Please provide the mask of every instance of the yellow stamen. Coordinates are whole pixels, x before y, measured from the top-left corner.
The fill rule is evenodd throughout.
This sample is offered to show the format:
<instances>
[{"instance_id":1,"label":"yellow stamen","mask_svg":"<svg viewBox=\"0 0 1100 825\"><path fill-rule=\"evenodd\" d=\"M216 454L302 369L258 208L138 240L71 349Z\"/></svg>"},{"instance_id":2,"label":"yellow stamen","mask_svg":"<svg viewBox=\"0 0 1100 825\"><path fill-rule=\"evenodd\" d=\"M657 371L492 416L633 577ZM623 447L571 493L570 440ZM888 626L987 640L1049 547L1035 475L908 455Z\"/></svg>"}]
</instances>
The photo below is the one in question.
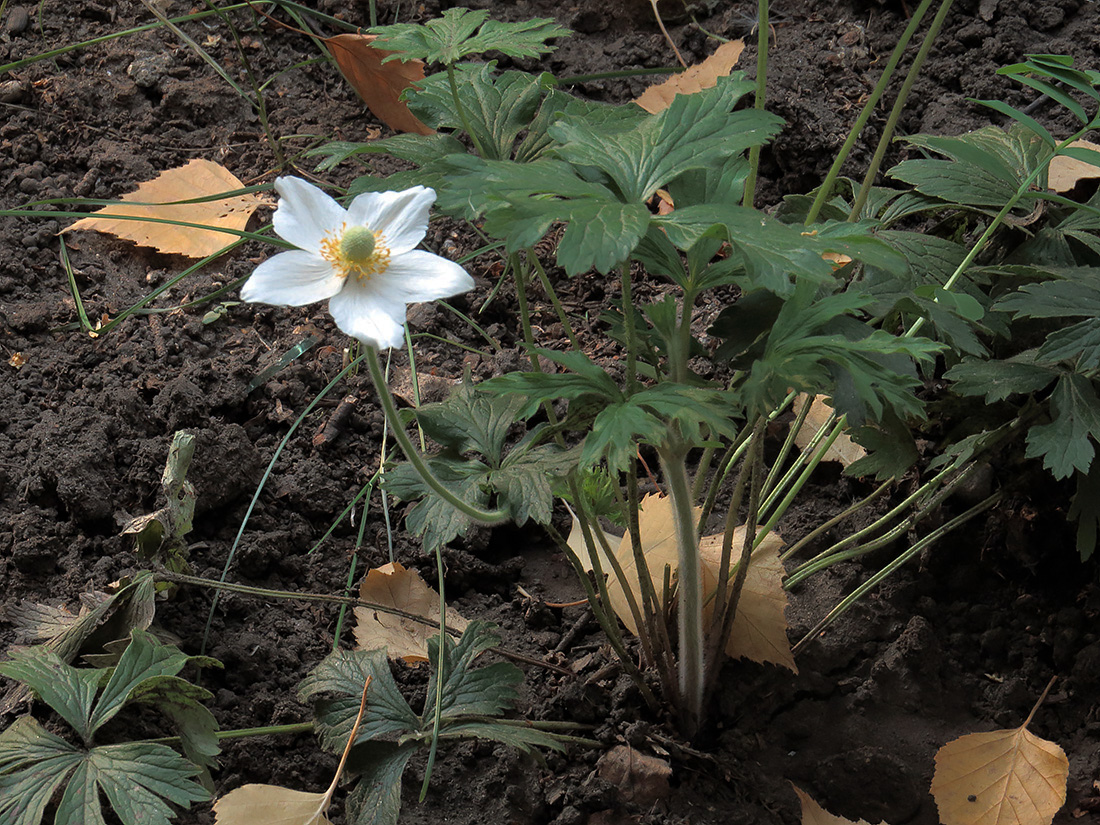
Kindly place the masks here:
<instances>
[{"instance_id":1,"label":"yellow stamen","mask_svg":"<svg viewBox=\"0 0 1100 825\"><path fill-rule=\"evenodd\" d=\"M374 275L384 272L388 268L391 252L384 243L381 233L362 226L353 226L349 228L345 222L338 230L328 235L321 241L320 255L335 268L342 279L353 273L359 281L368 280Z\"/></svg>"}]
</instances>

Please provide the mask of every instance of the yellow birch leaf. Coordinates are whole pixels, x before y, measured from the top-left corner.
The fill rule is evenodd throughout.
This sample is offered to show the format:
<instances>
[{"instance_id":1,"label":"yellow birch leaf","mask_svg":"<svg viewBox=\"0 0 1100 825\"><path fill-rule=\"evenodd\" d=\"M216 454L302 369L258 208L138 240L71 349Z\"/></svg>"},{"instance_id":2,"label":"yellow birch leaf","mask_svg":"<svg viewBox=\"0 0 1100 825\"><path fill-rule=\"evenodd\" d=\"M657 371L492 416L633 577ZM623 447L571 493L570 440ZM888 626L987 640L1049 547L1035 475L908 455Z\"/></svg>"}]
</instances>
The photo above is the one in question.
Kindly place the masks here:
<instances>
[{"instance_id":1,"label":"yellow birch leaf","mask_svg":"<svg viewBox=\"0 0 1100 825\"><path fill-rule=\"evenodd\" d=\"M785 573L779 554L785 543L774 533L769 533L752 554L731 631L724 650L731 658L746 658L759 663L770 662L798 672L787 636L785 614L788 598L781 584ZM700 545L700 555L715 584L707 593L707 597L714 590L719 579L723 536L719 534L702 538ZM733 540L733 564L738 560L746 531L743 526L735 529Z\"/></svg>"},{"instance_id":2,"label":"yellow birch leaf","mask_svg":"<svg viewBox=\"0 0 1100 825\"><path fill-rule=\"evenodd\" d=\"M1058 745L1031 734L1025 727L965 735L941 747L935 758L935 770L931 788L943 825L1048 825L1065 802L1069 760Z\"/></svg>"},{"instance_id":3,"label":"yellow birch leaf","mask_svg":"<svg viewBox=\"0 0 1100 825\"><path fill-rule=\"evenodd\" d=\"M864 819L855 822L827 812L807 794L792 783L793 788L800 802L802 814L801 825L870 825Z\"/></svg>"},{"instance_id":4,"label":"yellow birch leaf","mask_svg":"<svg viewBox=\"0 0 1100 825\"><path fill-rule=\"evenodd\" d=\"M795 443L800 449L804 450L824 423L833 415L833 409L826 401L826 395L817 395L812 402L804 423L795 436ZM866 457L866 450L854 442L846 433L842 433L826 452L823 460L838 462L847 467L857 460ZM793 406L793 410L796 416L800 414L808 395L803 394L796 397Z\"/></svg>"},{"instance_id":5,"label":"yellow birch leaf","mask_svg":"<svg viewBox=\"0 0 1100 825\"><path fill-rule=\"evenodd\" d=\"M701 63L671 77L662 83L648 88L636 99L635 103L651 114L655 114L668 108L677 94L692 94L715 86L719 77L727 76L737 62L745 46L742 39L727 42L718 47L715 53Z\"/></svg>"},{"instance_id":6,"label":"yellow birch leaf","mask_svg":"<svg viewBox=\"0 0 1100 825\"><path fill-rule=\"evenodd\" d=\"M354 631L358 650L368 650L386 647L389 658L402 658L411 665L428 661L427 639L438 634L438 628L408 618L361 606L354 609L357 621ZM427 585L415 570L408 570L399 563L393 562L369 571L360 588L359 599L389 606L437 622L440 618L438 593ZM447 627L462 631L469 623L455 611L447 609Z\"/></svg>"},{"instance_id":7,"label":"yellow birch leaf","mask_svg":"<svg viewBox=\"0 0 1100 825\"><path fill-rule=\"evenodd\" d=\"M1081 179L1100 178L1100 166L1063 155L1058 155L1051 160L1048 170L1048 186L1051 190L1061 193L1070 192ZM1100 145L1098 145L1081 139L1070 144L1070 146L1100 151Z\"/></svg>"},{"instance_id":8,"label":"yellow birch leaf","mask_svg":"<svg viewBox=\"0 0 1100 825\"><path fill-rule=\"evenodd\" d=\"M62 231L94 230L132 241L141 246L152 247L165 254L177 254L193 258L203 258L215 253L236 239L234 235L210 229L139 220L118 219L96 215L122 215L160 220L176 220L235 230L244 230L252 214L264 201L250 194L196 203L173 203L207 197L243 188L243 183L223 167L208 160L195 159L183 166L163 172L155 178L140 185L136 191L122 196L123 202L138 202L133 205L120 204L107 206L76 222Z\"/></svg>"},{"instance_id":9,"label":"yellow birch leaf","mask_svg":"<svg viewBox=\"0 0 1100 825\"><path fill-rule=\"evenodd\" d=\"M325 815L329 796L327 792L311 793L297 791L277 786L261 784L248 784L235 789L216 801L213 807L216 825L332 825Z\"/></svg>"},{"instance_id":10,"label":"yellow birch leaf","mask_svg":"<svg viewBox=\"0 0 1100 825\"><path fill-rule=\"evenodd\" d=\"M434 134L434 130L427 126L414 116L400 96L407 89L425 78L424 62L418 59L381 61L397 52L376 48L371 44L377 36L347 33L330 37L324 40L342 73L368 108L377 118L394 131L428 135Z\"/></svg>"},{"instance_id":11,"label":"yellow birch leaf","mask_svg":"<svg viewBox=\"0 0 1100 825\"><path fill-rule=\"evenodd\" d=\"M576 515L570 507L566 505L572 519L572 525L567 542L568 547L575 553L583 568L587 572L591 572L595 569L584 538L580 522ZM622 540L619 536L603 531L610 548L616 548ZM609 566L603 555L600 556L601 568L605 568ZM594 535L593 539L598 542L598 537ZM601 549L597 547L597 553Z\"/></svg>"},{"instance_id":12,"label":"yellow birch leaf","mask_svg":"<svg viewBox=\"0 0 1100 825\"><path fill-rule=\"evenodd\" d=\"M639 531L643 554L657 598L663 608L664 568L669 565L673 581L678 571L678 551L674 513L670 498L650 493L643 499L639 513ZM642 606L641 583L634 555L629 531L620 541L615 555L622 567L626 581L640 609ZM630 609L623 586L609 564L604 566L608 576L608 596L610 604L623 623L634 635L638 635L638 629ZM702 508L693 508L693 513L697 518ZM704 576L704 593L708 592L708 584ZM715 586L712 581L709 585L709 591L713 591Z\"/></svg>"}]
</instances>

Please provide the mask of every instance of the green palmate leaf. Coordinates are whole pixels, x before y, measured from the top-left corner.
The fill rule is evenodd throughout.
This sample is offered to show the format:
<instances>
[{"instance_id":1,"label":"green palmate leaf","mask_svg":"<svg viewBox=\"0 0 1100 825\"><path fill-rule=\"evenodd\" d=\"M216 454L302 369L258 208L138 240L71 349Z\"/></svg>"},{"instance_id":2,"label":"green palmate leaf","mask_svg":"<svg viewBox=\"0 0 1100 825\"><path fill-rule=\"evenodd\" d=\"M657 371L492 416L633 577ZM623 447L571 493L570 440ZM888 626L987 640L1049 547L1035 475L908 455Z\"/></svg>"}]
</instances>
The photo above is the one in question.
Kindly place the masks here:
<instances>
[{"instance_id":1,"label":"green palmate leaf","mask_svg":"<svg viewBox=\"0 0 1100 825\"><path fill-rule=\"evenodd\" d=\"M499 640L491 624L481 621L471 621L457 643L448 636L445 641L445 663L442 670L445 674L442 693L441 719L444 723L466 716L498 716L513 705L518 696L518 686L523 680L522 670L509 663L501 662L477 668L473 667L474 660L482 653L498 644ZM439 663L439 634L428 639L428 649L431 672L426 695L433 698L436 694L436 680L441 670ZM423 726L430 726L434 718L435 706L430 700L422 718Z\"/></svg>"},{"instance_id":2,"label":"green palmate leaf","mask_svg":"<svg viewBox=\"0 0 1100 825\"><path fill-rule=\"evenodd\" d=\"M373 741L353 749L348 762L348 770L359 777L355 787L349 795L346 803L348 820L355 825L397 825L400 811L402 776L409 760L418 751L419 743L400 745L388 742Z\"/></svg>"},{"instance_id":3,"label":"green palmate leaf","mask_svg":"<svg viewBox=\"0 0 1100 825\"><path fill-rule=\"evenodd\" d=\"M559 751L565 751L565 746L560 736L532 727L524 727L495 723L491 721L472 721L449 726L441 738L455 739L471 737L496 741L529 753L536 748L546 748Z\"/></svg>"},{"instance_id":4,"label":"green palmate leaf","mask_svg":"<svg viewBox=\"0 0 1100 825\"><path fill-rule=\"evenodd\" d=\"M747 292L762 288L783 296L793 291L793 274L821 282L830 282L834 278L832 265L820 256L830 250L834 244L768 217L756 210L735 206L702 205L685 207L653 221L668 233L669 238L678 249L687 250L704 238L716 238L729 242L735 250L729 261L730 265L739 265L745 274L731 279ZM844 246L839 240L835 246Z\"/></svg>"},{"instance_id":5,"label":"green palmate leaf","mask_svg":"<svg viewBox=\"0 0 1100 825\"><path fill-rule=\"evenodd\" d=\"M1100 316L1100 275L1087 269L1080 269L1073 273L1073 279L1057 280L1027 285L997 302L996 309L1015 313L1017 317L1048 318L1058 318L1066 316Z\"/></svg>"},{"instance_id":6,"label":"green palmate leaf","mask_svg":"<svg viewBox=\"0 0 1100 825\"><path fill-rule=\"evenodd\" d=\"M1018 357L1004 361L992 361L973 359L966 359L946 372L944 378L954 382L954 390L964 395L985 395L985 403L990 404L1017 394L1027 394L1046 388L1059 374L1057 370L1036 364L1032 359Z\"/></svg>"},{"instance_id":7,"label":"green palmate leaf","mask_svg":"<svg viewBox=\"0 0 1100 825\"><path fill-rule=\"evenodd\" d=\"M1036 354L1036 361L1045 364L1055 364L1065 361L1074 361L1078 370L1085 371L1096 369L1100 364L1100 318L1093 318L1051 333Z\"/></svg>"},{"instance_id":8,"label":"green palmate leaf","mask_svg":"<svg viewBox=\"0 0 1100 825\"><path fill-rule=\"evenodd\" d=\"M678 95L667 110L616 129L607 124L593 124L582 118L565 118L550 128L548 133L562 145L553 152L575 166L597 168L611 179L624 202L637 203L646 201L660 188L691 169L705 169L727 158L768 142L782 127L782 119L759 110L731 111L742 96L753 91L753 84L738 76L720 79L715 87L690 95Z\"/></svg>"},{"instance_id":9,"label":"green palmate leaf","mask_svg":"<svg viewBox=\"0 0 1100 825\"><path fill-rule=\"evenodd\" d=\"M716 360L729 361L735 369L750 369L753 361L761 355L766 342L766 338L784 305L784 300L768 290L758 290L743 295L734 303L721 311L708 331L710 335L724 339L714 354Z\"/></svg>"},{"instance_id":10,"label":"green palmate leaf","mask_svg":"<svg viewBox=\"0 0 1100 825\"><path fill-rule=\"evenodd\" d=\"M131 743L96 747L80 750L45 730L31 717L22 717L0 734L0 821L12 825L39 825L51 797L64 785L65 789L57 808L55 823L104 823L100 797L102 791L124 825L166 825L175 814L168 802L190 808L190 803L207 799L209 794L192 779L201 771L167 746L153 743Z\"/></svg>"},{"instance_id":11,"label":"green palmate leaf","mask_svg":"<svg viewBox=\"0 0 1100 825\"><path fill-rule=\"evenodd\" d=\"M907 142L945 156L949 160L907 160L897 165L890 172L891 176L915 186L922 194L965 206L1000 208L1019 190L1025 180L1037 166L1044 151L1043 141L1025 129L1017 126L1005 131L995 127L988 127L957 137L919 135L906 138Z\"/></svg>"},{"instance_id":12,"label":"green palmate leaf","mask_svg":"<svg viewBox=\"0 0 1100 825\"><path fill-rule=\"evenodd\" d=\"M362 143L342 141L334 141L307 151L304 156L324 158L316 167L316 171L329 171L348 159L363 154L388 154L403 160L407 160L422 166L445 155L465 152L466 148L460 141L448 134L437 133L432 135L400 134L383 139Z\"/></svg>"},{"instance_id":13,"label":"green palmate leaf","mask_svg":"<svg viewBox=\"0 0 1100 825\"><path fill-rule=\"evenodd\" d=\"M539 76L517 71L508 71L494 76L494 63L455 66L459 100L467 117L465 123L456 111L450 83L445 72L427 78L418 84L419 88L408 92L409 107L417 117L432 128L465 129L467 122L478 145L482 147L489 159L502 160L511 157L514 143L519 134L531 124L545 89Z\"/></svg>"},{"instance_id":14,"label":"green palmate leaf","mask_svg":"<svg viewBox=\"0 0 1100 825\"><path fill-rule=\"evenodd\" d=\"M450 65L469 55L493 51L498 51L512 57L533 57L553 50L545 41L570 34L570 30L557 25L553 20L538 18L512 23L489 20L487 11L452 8L444 11L441 17L422 24L398 24L374 27L368 31L378 36L377 46L400 53L387 59L402 59L417 58L430 62L439 62Z\"/></svg>"},{"instance_id":15,"label":"green palmate leaf","mask_svg":"<svg viewBox=\"0 0 1100 825\"><path fill-rule=\"evenodd\" d=\"M519 162L529 162L540 158L551 148L558 144L549 134L550 127L565 116L578 117L597 122L606 118L616 108L606 104L580 99L555 88L551 88L546 93L536 115L527 127L527 131L515 150L514 159Z\"/></svg>"},{"instance_id":16,"label":"green palmate leaf","mask_svg":"<svg viewBox=\"0 0 1100 825\"><path fill-rule=\"evenodd\" d=\"M1069 519L1077 521L1078 525L1076 541L1081 560L1086 561L1095 550L1098 530L1100 526L1100 463L1094 462L1087 474L1077 473L1077 488L1067 515Z\"/></svg>"},{"instance_id":17,"label":"green palmate leaf","mask_svg":"<svg viewBox=\"0 0 1100 825\"><path fill-rule=\"evenodd\" d=\"M303 701L312 700L316 702L316 724L323 746L334 753L341 752L352 732L367 678L372 678L367 703L356 741L360 743L386 736L402 735L420 730L420 720L402 696L393 678L385 649L367 651L338 651L325 658L298 686L298 695ZM321 694L332 694L330 698L318 699Z\"/></svg>"},{"instance_id":18,"label":"green palmate leaf","mask_svg":"<svg viewBox=\"0 0 1100 825\"><path fill-rule=\"evenodd\" d=\"M422 536L425 549L431 552L466 532L472 522L467 515L439 497L428 487L410 464L402 464L386 473L384 485L387 492L403 500L422 499L409 511L405 524L413 534ZM465 501L479 508L487 507L489 501L491 468L479 460L446 457L427 460L432 473L456 495Z\"/></svg>"},{"instance_id":19,"label":"green palmate leaf","mask_svg":"<svg viewBox=\"0 0 1100 825\"><path fill-rule=\"evenodd\" d=\"M667 425L659 417L627 400L603 407L595 419L590 432L585 438L580 459L580 468L588 468L606 459L609 470L614 473L626 469L635 458L639 443L661 444L668 434Z\"/></svg>"},{"instance_id":20,"label":"green palmate leaf","mask_svg":"<svg viewBox=\"0 0 1100 825\"><path fill-rule=\"evenodd\" d=\"M216 756L220 751L217 735L218 723L208 708L201 703L213 697L210 692L176 676L165 675L144 680L131 692L130 701L154 706L171 719L179 732L184 753L194 763L206 768L217 766Z\"/></svg>"},{"instance_id":21,"label":"green palmate leaf","mask_svg":"<svg viewBox=\"0 0 1100 825\"><path fill-rule=\"evenodd\" d=\"M857 460L844 469L844 474L854 477L874 475L879 482L901 477L920 457L911 432L902 420L895 415L888 413L879 425L866 425L849 431L849 435L868 451L868 455Z\"/></svg>"},{"instance_id":22,"label":"green palmate leaf","mask_svg":"<svg viewBox=\"0 0 1100 825\"><path fill-rule=\"evenodd\" d=\"M13 651L9 660L0 664L0 675L22 682L30 688L36 696L56 711L78 734L86 744L91 741L93 729L89 722L97 689L104 672L96 669L79 670L64 663L52 650L37 647Z\"/></svg>"},{"instance_id":23,"label":"green palmate leaf","mask_svg":"<svg viewBox=\"0 0 1100 825\"><path fill-rule=\"evenodd\" d=\"M1095 452L1089 437L1100 438L1100 402L1091 383L1082 375L1062 375L1051 397L1052 421L1047 424L1033 426L1028 434L1026 457L1042 457L1044 465L1058 479L1067 477L1075 471L1089 473Z\"/></svg>"},{"instance_id":24,"label":"green palmate leaf","mask_svg":"<svg viewBox=\"0 0 1100 825\"><path fill-rule=\"evenodd\" d=\"M498 505L506 509L516 525L523 525L529 519L541 524L548 523L552 515L554 498L553 483L577 464L577 450L563 450L554 444L513 449L505 459L500 469L491 475L489 481L498 494Z\"/></svg>"},{"instance_id":25,"label":"green palmate leaf","mask_svg":"<svg viewBox=\"0 0 1100 825\"><path fill-rule=\"evenodd\" d=\"M517 420L517 410L523 405L518 399L495 396L483 392L468 380L456 385L445 402L423 405L415 410L416 417L426 433L435 441L457 454L474 451L484 457L490 466L499 467L508 430Z\"/></svg>"}]
</instances>

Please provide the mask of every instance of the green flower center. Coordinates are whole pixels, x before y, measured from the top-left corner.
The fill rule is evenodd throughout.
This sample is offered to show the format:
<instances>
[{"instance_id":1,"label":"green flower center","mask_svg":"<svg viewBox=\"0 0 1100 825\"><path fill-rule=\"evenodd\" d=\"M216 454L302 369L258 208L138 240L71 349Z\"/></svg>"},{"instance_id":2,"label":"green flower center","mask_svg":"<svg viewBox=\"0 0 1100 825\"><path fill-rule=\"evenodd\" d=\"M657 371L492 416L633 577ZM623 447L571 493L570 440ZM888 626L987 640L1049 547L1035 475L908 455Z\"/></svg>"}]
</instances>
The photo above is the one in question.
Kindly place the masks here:
<instances>
[{"instance_id":1,"label":"green flower center","mask_svg":"<svg viewBox=\"0 0 1100 825\"><path fill-rule=\"evenodd\" d=\"M365 226L352 226L344 232L339 244L339 256L353 266L361 266L367 264L375 252L376 244L374 233Z\"/></svg>"}]
</instances>

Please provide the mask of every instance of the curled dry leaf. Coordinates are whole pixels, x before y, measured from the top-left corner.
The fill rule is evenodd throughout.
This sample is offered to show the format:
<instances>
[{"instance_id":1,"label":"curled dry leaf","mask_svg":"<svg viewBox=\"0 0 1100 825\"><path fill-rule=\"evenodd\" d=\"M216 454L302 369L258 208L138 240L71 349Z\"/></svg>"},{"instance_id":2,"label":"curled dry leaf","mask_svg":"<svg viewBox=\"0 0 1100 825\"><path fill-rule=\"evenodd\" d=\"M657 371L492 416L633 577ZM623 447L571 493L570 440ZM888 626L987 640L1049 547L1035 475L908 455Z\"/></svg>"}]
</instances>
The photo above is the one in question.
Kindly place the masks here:
<instances>
[{"instance_id":1,"label":"curled dry leaf","mask_svg":"<svg viewBox=\"0 0 1100 825\"><path fill-rule=\"evenodd\" d=\"M770 534L752 554L730 636L724 648L729 656L777 664L797 672L786 634L787 625L784 615L788 597L782 587L784 570L778 554L784 543L776 534ZM647 495L638 516L642 549L657 598L663 604L664 568L669 566L673 580L677 574L679 558L671 500L665 496ZM708 603L714 605L711 596L718 590L723 536L718 534L700 539L703 594ZM642 602L639 577L630 538L628 533L620 541L616 554L628 586L640 607ZM623 586L606 563L605 570L609 575L608 586L609 602L624 625L637 636L637 630ZM732 558L736 564L745 534L744 527L734 530Z\"/></svg>"},{"instance_id":2,"label":"curled dry leaf","mask_svg":"<svg viewBox=\"0 0 1100 825\"><path fill-rule=\"evenodd\" d=\"M607 752L599 759L598 766L599 777L617 788L624 801L642 808L650 807L670 794L669 781L672 771L668 761L655 756L645 754L627 745L618 745Z\"/></svg>"},{"instance_id":3,"label":"curled dry leaf","mask_svg":"<svg viewBox=\"0 0 1100 825\"><path fill-rule=\"evenodd\" d=\"M404 91L425 78L424 63L415 59L404 61L396 58L385 63L381 61L397 52L376 48L371 44L377 36L347 33L327 38L325 42L342 73L368 108L377 118L394 131L428 135L435 132L414 116L400 97Z\"/></svg>"},{"instance_id":4,"label":"curled dry leaf","mask_svg":"<svg viewBox=\"0 0 1100 825\"><path fill-rule=\"evenodd\" d=\"M1089 179L1100 178L1100 166L1064 155L1058 155L1051 160L1048 170L1048 187L1055 192L1064 193L1071 191L1083 179ZM1069 146L1087 149L1100 152L1100 146L1089 141L1079 140L1074 142Z\"/></svg>"},{"instance_id":5,"label":"curled dry leaf","mask_svg":"<svg viewBox=\"0 0 1100 825\"><path fill-rule=\"evenodd\" d=\"M965 735L949 743L939 750L935 758L935 770L931 788L943 825L1048 825L1065 802L1069 761L1060 746L1029 733L1025 725L1020 728Z\"/></svg>"},{"instance_id":6,"label":"curled dry leaf","mask_svg":"<svg viewBox=\"0 0 1100 825\"><path fill-rule=\"evenodd\" d=\"M651 114L655 114L668 108L677 94L692 94L715 86L719 77L727 76L738 61L741 54L745 47L743 40L738 39L724 43L708 58L701 63L673 76L660 84L648 88L634 102Z\"/></svg>"},{"instance_id":7,"label":"curled dry leaf","mask_svg":"<svg viewBox=\"0 0 1100 825\"><path fill-rule=\"evenodd\" d=\"M806 793L792 783L793 788L801 804L802 817L801 821L802 825L870 825L862 819L856 822L828 813Z\"/></svg>"},{"instance_id":8,"label":"curled dry leaf","mask_svg":"<svg viewBox=\"0 0 1100 825\"><path fill-rule=\"evenodd\" d=\"M427 639L439 633L438 627L379 610L360 606L354 610L357 621L354 631L358 650L386 648L390 658L402 658L410 664L428 661ZM389 606L439 623L439 594L428 586L416 571L404 568L400 563L393 562L369 571L361 586L359 596L361 600ZM447 609L447 624L450 629L465 630L468 622L455 611Z\"/></svg>"},{"instance_id":9,"label":"curled dry leaf","mask_svg":"<svg viewBox=\"0 0 1100 825\"><path fill-rule=\"evenodd\" d=\"M833 414L834 410L826 401L826 395L817 395L812 402L804 423L795 436L795 443L799 448L804 450L818 431ZM823 460L838 462L846 467L867 455L863 447L857 444L845 433L841 434L826 452ZM796 397L793 406L794 414L800 414L808 396L804 394Z\"/></svg>"},{"instance_id":10,"label":"curled dry leaf","mask_svg":"<svg viewBox=\"0 0 1100 825\"><path fill-rule=\"evenodd\" d=\"M216 801L213 808L217 825L332 825L325 814L329 796L328 792L312 793L292 790L278 786L259 784L248 784L235 789Z\"/></svg>"},{"instance_id":11,"label":"curled dry leaf","mask_svg":"<svg viewBox=\"0 0 1100 825\"><path fill-rule=\"evenodd\" d=\"M252 214L264 201L250 194L194 203L177 202L211 197L243 188L242 182L222 166L207 160L195 159L180 167L166 171L120 199L126 203L107 206L67 227L63 232L91 229L133 241L141 246L152 247L165 254L177 254L193 258L202 258L216 253L234 240L234 235L212 229L155 222L163 220L173 220L238 231L244 230ZM122 215L152 220L136 220L112 218L106 215Z\"/></svg>"}]
</instances>

